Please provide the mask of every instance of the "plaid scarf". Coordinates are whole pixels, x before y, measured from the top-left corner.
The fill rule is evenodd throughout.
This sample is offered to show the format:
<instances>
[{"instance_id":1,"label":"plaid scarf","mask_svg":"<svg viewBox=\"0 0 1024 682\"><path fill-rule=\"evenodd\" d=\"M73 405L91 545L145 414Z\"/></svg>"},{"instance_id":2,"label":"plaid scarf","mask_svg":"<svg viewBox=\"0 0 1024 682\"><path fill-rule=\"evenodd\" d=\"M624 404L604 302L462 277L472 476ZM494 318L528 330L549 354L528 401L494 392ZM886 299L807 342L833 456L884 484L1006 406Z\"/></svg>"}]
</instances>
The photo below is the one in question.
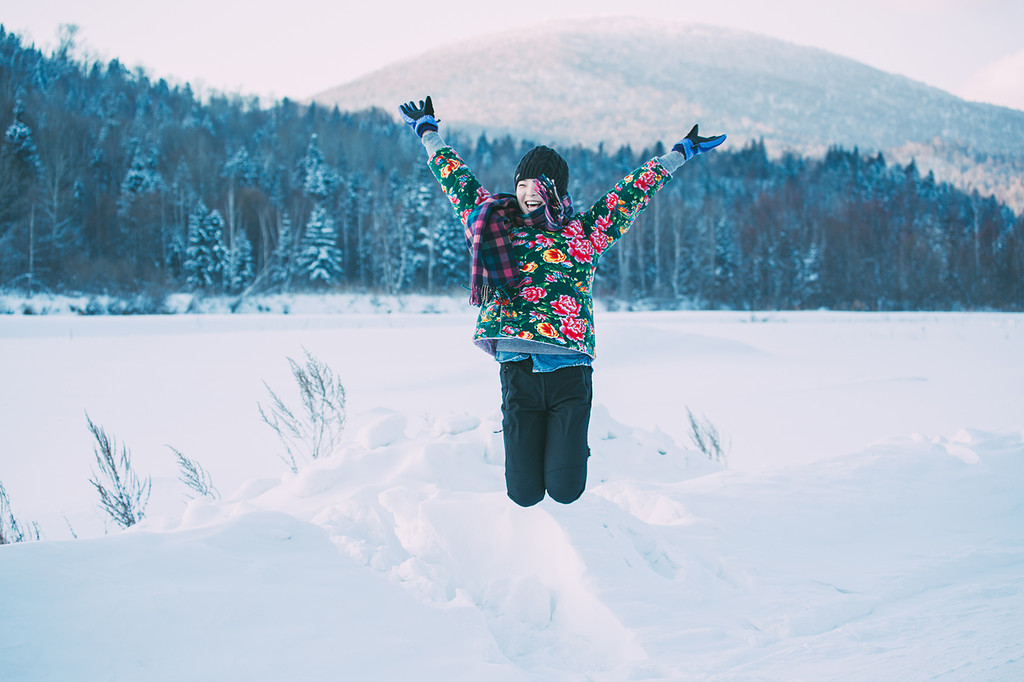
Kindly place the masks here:
<instances>
[{"instance_id":1,"label":"plaid scarf","mask_svg":"<svg viewBox=\"0 0 1024 682\"><path fill-rule=\"evenodd\" d=\"M470 304L476 306L488 305L503 287L515 281L520 271L513 252L508 228L515 226L539 227L552 231L558 231L568 223L573 214L571 198L568 194L560 200L552 182L545 176L541 176L538 191L544 201L542 207L527 215L521 213L517 198L514 194L503 194L491 195L473 209L466 221L466 238L471 257Z\"/></svg>"}]
</instances>

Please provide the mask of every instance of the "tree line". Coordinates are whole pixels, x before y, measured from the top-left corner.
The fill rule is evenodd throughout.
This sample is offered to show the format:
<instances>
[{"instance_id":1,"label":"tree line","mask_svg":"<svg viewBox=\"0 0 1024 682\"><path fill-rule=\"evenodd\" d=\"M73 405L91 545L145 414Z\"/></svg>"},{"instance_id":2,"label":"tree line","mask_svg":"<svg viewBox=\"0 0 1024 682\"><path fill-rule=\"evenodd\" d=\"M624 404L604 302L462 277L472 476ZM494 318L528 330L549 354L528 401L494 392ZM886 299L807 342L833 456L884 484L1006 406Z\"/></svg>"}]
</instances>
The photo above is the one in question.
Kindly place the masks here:
<instances>
[{"instance_id":1,"label":"tree line","mask_svg":"<svg viewBox=\"0 0 1024 682\"><path fill-rule=\"evenodd\" d=\"M161 295L180 291L240 295L258 292L341 291L396 293L457 293L468 278L468 257L463 230L426 167L424 151L410 131L384 111L347 112L282 100L265 105L256 98L216 93L202 99L187 85L173 85L113 60L105 64L76 59L72 30L48 56L0 27L0 267L0 288L7 290ZM760 141L737 148L724 147L685 165L602 263L594 288L610 300L660 306L756 309L1024 309L1024 221L994 198L966 193L908 166L891 165L882 156L835 148L819 159L786 156L770 159ZM562 148L571 170L570 189L580 209L597 199L624 174L665 148L654 141L649 150ZM511 191L513 168L532 142L507 138L464 139L448 130L445 134L489 189Z\"/></svg>"}]
</instances>

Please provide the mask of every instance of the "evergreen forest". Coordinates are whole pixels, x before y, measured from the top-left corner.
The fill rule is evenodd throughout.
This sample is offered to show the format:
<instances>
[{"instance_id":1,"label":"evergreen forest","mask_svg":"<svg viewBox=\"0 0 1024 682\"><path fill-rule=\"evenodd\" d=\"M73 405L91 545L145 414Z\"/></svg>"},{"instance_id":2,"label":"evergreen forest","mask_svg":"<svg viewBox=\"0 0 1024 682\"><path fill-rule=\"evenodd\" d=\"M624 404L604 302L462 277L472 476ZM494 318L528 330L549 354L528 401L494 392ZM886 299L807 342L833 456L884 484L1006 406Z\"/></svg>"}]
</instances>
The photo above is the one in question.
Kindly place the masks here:
<instances>
[{"instance_id":1,"label":"evergreen forest","mask_svg":"<svg viewBox=\"0 0 1024 682\"><path fill-rule=\"evenodd\" d=\"M468 256L463 229L427 168L425 154L414 134L385 111L346 112L284 100L268 103L236 94L196 95L189 85L173 85L113 60L103 63L76 58L72 31L49 55L0 28L0 291L146 295L155 301L173 292L239 296L276 292L344 292L458 294L468 279ZM596 295L613 305L726 309L1024 310L1024 220L993 197L963 191L908 166L889 164L883 156L833 147L823 158L769 157L762 142L732 142L683 166L636 222L630 234L602 259L595 285ZM651 141L650 149L560 148L570 167L570 192L579 211L598 199L624 175L675 141ZM511 192L513 168L533 141L482 136L471 140L441 129L488 189ZM680 120L680 136L694 122Z\"/></svg>"}]
</instances>

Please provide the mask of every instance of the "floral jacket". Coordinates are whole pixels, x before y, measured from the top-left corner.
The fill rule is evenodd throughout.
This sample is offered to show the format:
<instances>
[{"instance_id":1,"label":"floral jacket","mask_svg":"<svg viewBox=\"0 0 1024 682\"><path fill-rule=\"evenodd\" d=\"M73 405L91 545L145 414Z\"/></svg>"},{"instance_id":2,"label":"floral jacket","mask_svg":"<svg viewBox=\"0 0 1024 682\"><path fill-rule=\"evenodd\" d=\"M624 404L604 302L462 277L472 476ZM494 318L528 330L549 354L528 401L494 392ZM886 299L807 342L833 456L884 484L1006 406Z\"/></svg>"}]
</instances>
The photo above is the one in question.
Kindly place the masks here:
<instances>
[{"instance_id":1,"label":"floral jacket","mask_svg":"<svg viewBox=\"0 0 1024 682\"><path fill-rule=\"evenodd\" d=\"M559 232L538 228L512 226L510 233L514 252L522 277L511 291L498 295L480 311L474 338L476 345L493 355L499 338L518 338L546 343L595 356L592 290L594 273L601 257L628 229L653 196L671 176L655 157L629 174L585 212L576 214L568 226ZM454 149L445 146L430 158L429 166L465 226L472 208L490 196Z\"/></svg>"}]
</instances>

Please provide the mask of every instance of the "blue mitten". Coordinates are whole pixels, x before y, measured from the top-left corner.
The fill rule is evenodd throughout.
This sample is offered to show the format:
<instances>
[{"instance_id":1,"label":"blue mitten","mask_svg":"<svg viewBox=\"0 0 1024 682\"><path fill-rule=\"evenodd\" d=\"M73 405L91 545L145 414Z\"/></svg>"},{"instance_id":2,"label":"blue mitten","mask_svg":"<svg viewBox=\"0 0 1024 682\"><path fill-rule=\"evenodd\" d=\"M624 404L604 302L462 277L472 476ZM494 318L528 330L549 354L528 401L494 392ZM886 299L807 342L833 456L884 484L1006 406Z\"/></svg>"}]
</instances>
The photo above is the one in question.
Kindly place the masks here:
<instances>
[{"instance_id":1,"label":"blue mitten","mask_svg":"<svg viewBox=\"0 0 1024 682\"><path fill-rule=\"evenodd\" d=\"M428 131L438 131L437 119L434 116L434 111L430 96L427 96L425 100L420 100L418 107L413 101L400 105L400 111L404 120L416 133L421 138Z\"/></svg>"},{"instance_id":2,"label":"blue mitten","mask_svg":"<svg viewBox=\"0 0 1024 682\"><path fill-rule=\"evenodd\" d=\"M673 146L672 150L677 151L683 154L685 160L689 160L695 156L710 150L716 147L724 142L726 138L725 134L709 137L701 137L698 133L698 125L694 125L684 139Z\"/></svg>"}]
</instances>

